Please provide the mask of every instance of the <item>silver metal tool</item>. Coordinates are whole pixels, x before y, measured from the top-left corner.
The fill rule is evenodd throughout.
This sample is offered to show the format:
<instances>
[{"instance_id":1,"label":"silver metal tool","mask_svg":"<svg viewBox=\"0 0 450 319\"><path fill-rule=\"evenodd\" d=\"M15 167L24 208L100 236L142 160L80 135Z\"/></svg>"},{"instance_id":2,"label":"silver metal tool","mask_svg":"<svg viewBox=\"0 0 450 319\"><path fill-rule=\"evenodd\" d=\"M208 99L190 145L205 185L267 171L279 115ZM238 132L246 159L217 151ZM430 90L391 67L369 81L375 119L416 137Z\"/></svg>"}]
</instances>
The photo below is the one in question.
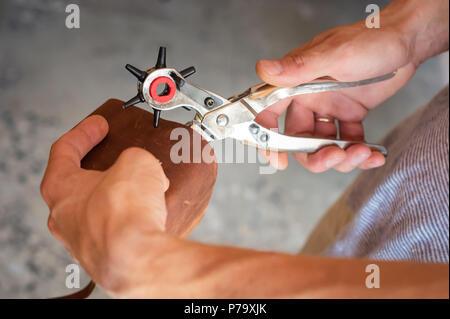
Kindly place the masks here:
<instances>
[{"instance_id":1,"label":"silver metal tool","mask_svg":"<svg viewBox=\"0 0 450 319\"><path fill-rule=\"evenodd\" d=\"M196 110L196 116L190 124L192 128L198 132L208 141L225 139L229 137L259 148L278 151L305 152L312 153L326 146L334 145L343 149L354 144L363 144L387 156L387 152L384 146L343 140L307 137L288 136L263 127L254 121L257 114L276 102L284 98L304 94L325 92L366 85L387 80L395 76L395 72L369 79L352 82L346 82L318 80L292 87L275 87L265 83L254 86L241 93L227 99L215 93L198 87L188 82L185 78L195 73L195 68L191 67L179 72L175 69L166 67L166 49L161 46L156 65L146 71L142 71L128 64L126 68L138 78L138 94L123 105L128 107L140 102L145 102L154 109L155 127L157 127L161 111L171 110L181 107Z\"/></svg>"}]
</instances>

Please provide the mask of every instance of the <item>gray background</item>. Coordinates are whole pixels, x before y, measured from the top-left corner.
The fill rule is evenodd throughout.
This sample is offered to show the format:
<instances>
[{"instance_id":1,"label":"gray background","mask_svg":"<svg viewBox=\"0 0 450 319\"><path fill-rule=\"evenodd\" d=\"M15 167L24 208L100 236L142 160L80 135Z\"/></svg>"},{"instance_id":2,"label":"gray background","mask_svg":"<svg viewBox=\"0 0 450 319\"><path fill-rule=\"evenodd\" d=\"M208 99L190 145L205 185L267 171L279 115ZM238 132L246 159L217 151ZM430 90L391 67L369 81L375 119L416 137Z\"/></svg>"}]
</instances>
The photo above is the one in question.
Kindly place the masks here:
<instances>
[{"instance_id":1,"label":"gray background","mask_svg":"<svg viewBox=\"0 0 450 319\"><path fill-rule=\"evenodd\" d=\"M227 96L231 95L259 82L254 72L254 65L258 59L279 57L323 31L335 26L349 23L365 18L365 6L375 1L209 1L77 1L81 10L81 29L71 31L65 27L65 6L73 1L39 0L1 0L0 8L0 298L47 297L70 292L65 286L65 266L72 261L61 245L51 237L46 227L48 209L40 197L39 187L51 143L80 120L110 97L126 99L135 94L135 82L123 66L127 63L142 67L153 65L159 45L168 46L168 64L178 68L195 65L198 73L191 78L197 84ZM308 172L292 160L288 170L271 175L260 175L258 164L224 164L220 166L218 179L207 215L192 235L192 239L205 242L290 252L296 252L327 207L337 198L358 172L347 174L332 172L317 175ZM406 87L370 114L366 122L366 133L370 141L378 140L401 119L428 100L448 82L448 54L444 54L425 63ZM187 121L190 115L180 110L162 117ZM102 297L103 293L97 290L93 296ZM376 1L382 7L388 1ZM89 279L83 274L82 283Z\"/></svg>"}]
</instances>

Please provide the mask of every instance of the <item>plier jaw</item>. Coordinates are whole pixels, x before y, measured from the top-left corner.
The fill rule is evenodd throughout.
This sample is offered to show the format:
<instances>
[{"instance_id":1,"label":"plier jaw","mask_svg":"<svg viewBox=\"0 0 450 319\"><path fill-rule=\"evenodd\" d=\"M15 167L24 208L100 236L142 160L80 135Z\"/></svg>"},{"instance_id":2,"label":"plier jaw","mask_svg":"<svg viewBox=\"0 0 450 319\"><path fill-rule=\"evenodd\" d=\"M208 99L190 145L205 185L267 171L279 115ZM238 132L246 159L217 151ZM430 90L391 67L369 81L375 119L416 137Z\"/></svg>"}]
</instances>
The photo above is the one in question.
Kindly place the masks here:
<instances>
[{"instance_id":1,"label":"plier jaw","mask_svg":"<svg viewBox=\"0 0 450 319\"><path fill-rule=\"evenodd\" d=\"M189 125L209 142L228 138L232 138L253 146L263 149L277 151L305 152L312 153L326 146L334 145L344 149L359 142L341 140L306 137L287 136L264 127L254 121L258 113L262 112L269 106L282 99L298 95L331 91L360 86L388 80L395 76L395 72L369 79L352 82L343 82L320 79L293 87L275 87L265 83L257 85L227 99L217 94L194 85L185 79L194 73L196 68L190 67L180 72L166 66L166 49L160 48L156 65L146 71L142 71L130 65L125 66L138 80L138 94L123 105L125 108L140 102L146 102L154 111L155 127L158 126L160 112L182 107L189 110L196 110L196 115ZM380 145L362 143L373 149L387 155L386 149Z\"/></svg>"},{"instance_id":2,"label":"plier jaw","mask_svg":"<svg viewBox=\"0 0 450 319\"><path fill-rule=\"evenodd\" d=\"M196 69L192 66L180 71L166 66L166 50L164 46L159 49L158 59L155 66L143 71L129 64L126 65L126 69L138 79L137 88L138 92L136 96L132 98L124 104L124 108L129 107L141 102L144 102L153 109L155 115L155 119L159 119L159 115L161 111L171 110L182 107L189 110L193 109L201 116L218 107L229 103L228 100L214 93L198 87L187 81L186 78L195 73ZM155 127L159 126L156 120Z\"/></svg>"}]
</instances>

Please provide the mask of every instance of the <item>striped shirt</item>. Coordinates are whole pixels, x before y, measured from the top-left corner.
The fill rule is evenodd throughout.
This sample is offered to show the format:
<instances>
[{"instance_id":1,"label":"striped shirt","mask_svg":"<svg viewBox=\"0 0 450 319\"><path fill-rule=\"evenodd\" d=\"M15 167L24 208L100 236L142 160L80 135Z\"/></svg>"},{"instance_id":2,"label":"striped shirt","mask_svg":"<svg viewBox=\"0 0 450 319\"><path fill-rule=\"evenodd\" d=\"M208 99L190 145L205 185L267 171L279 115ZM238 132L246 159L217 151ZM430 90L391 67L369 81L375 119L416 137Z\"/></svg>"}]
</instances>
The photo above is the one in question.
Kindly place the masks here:
<instances>
[{"instance_id":1,"label":"striped shirt","mask_svg":"<svg viewBox=\"0 0 450 319\"><path fill-rule=\"evenodd\" d=\"M347 204L354 215L351 223L341 231L337 239L326 251L327 256L356 257L384 260L407 260L421 262L449 262L449 90L448 85L429 103L410 116L390 132L381 143L387 147L389 154L386 164L380 168L363 172L358 178L347 198Z\"/></svg>"}]
</instances>

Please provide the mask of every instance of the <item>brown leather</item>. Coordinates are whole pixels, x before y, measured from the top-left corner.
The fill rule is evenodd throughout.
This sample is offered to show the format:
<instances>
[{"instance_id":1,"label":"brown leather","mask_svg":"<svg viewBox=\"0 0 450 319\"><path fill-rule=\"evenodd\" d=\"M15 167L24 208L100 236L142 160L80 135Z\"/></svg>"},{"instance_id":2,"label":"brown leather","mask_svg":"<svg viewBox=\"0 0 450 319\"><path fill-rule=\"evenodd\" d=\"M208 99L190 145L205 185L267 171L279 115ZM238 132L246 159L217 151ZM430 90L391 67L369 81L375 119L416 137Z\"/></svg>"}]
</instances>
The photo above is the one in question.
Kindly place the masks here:
<instances>
[{"instance_id":1,"label":"brown leather","mask_svg":"<svg viewBox=\"0 0 450 319\"><path fill-rule=\"evenodd\" d=\"M85 156L81 164L84 169L105 170L112 165L123 150L134 146L146 149L161 161L164 171L170 182L170 186L165 195L168 214L166 228L169 233L182 237L187 236L194 227L198 224L205 212L211 196L217 173L217 162L205 163L202 158L201 163L173 163L170 158L170 149L179 140L170 140L170 133L174 128L183 127L189 130L190 136L190 155L193 159L193 138L197 133L179 123L160 119L158 128L153 128L153 114L137 107L122 108L123 102L115 99L110 99L92 113L101 115L109 122L109 132L106 138ZM92 291L95 284L91 281L88 286L76 293L61 298L86 298ZM202 150L206 146L213 156L213 150L206 141L202 140Z\"/></svg>"},{"instance_id":2,"label":"brown leather","mask_svg":"<svg viewBox=\"0 0 450 319\"><path fill-rule=\"evenodd\" d=\"M84 299L88 297L90 297L89 296L95 288L96 284L91 280L87 286L86 286L82 289L72 294L67 295L54 298L50 298L53 299Z\"/></svg>"}]
</instances>

